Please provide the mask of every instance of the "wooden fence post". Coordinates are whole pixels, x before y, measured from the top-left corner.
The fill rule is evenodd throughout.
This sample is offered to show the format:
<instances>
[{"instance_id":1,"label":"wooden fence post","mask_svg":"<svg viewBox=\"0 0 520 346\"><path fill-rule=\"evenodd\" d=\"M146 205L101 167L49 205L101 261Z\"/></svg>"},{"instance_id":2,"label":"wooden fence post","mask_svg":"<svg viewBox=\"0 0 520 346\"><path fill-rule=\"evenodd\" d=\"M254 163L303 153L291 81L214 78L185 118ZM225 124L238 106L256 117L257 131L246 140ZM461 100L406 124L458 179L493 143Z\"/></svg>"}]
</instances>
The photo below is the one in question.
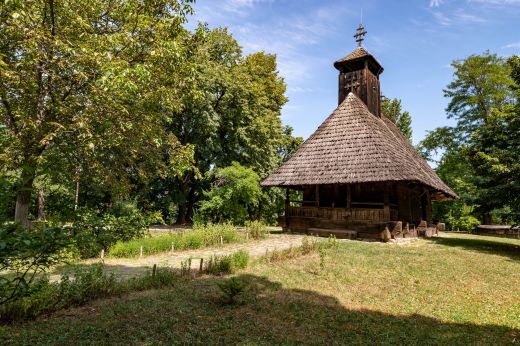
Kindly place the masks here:
<instances>
[{"instance_id":1,"label":"wooden fence post","mask_svg":"<svg viewBox=\"0 0 520 346\"><path fill-rule=\"evenodd\" d=\"M200 259L199 273L202 274L203 266L203 258Z\"/></svg>"},{"instance_id":2,"label":"wooden fence post","mask_svg":"<svg viewBox=\"0 0 520 346\"><path fill-rule=\"evenodd\" d=\"M154 264L153 267L152 272L152 276L154 279L156 275L157 265L158 264Z\"/></svg>"}]
</instances>

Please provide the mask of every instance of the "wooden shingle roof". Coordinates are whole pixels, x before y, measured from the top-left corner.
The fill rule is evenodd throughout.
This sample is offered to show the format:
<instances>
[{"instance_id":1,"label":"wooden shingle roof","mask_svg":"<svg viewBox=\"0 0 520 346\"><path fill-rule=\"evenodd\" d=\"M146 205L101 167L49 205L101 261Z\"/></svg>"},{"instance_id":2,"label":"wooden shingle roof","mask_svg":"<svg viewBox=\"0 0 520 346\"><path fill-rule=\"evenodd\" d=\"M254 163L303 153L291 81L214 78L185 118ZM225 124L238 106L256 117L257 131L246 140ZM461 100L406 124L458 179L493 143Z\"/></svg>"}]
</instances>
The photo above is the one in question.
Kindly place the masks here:
<instances>
[{"instance_id":1,"label":"wooden shingle roof","mask_svg":"<svg viewBox=\"0 0 520 346\"><path fill-rule=\"evenodd\" d=\"M366 49L360 46L355 49L355 50L345 57L334 62L334 67L341 71L348 70L349 68L362 60L368 59L370 66L375 74L378 75L383 72L383 68L376 58L369 53Z\"/></svg>"},{"instance_id":2,"label":"wooden shingle roof","mask_svg":"<svg viewBox=\"0 0 520 346\"><path fill-rule=\"evenodd\" d=\"M354 93L350 93L338 107L302 145L289 160L284 163L272 174L262 182L262 186L296 186L320 184L353 183L396 181L406 181L422 183L434 190L434 199L448 199L457 198L456 194L446 185L441 180L405 137L400 132L393 122L384 116L380 118L372 114L361 100Z\"/></svg>"}]
</instances>

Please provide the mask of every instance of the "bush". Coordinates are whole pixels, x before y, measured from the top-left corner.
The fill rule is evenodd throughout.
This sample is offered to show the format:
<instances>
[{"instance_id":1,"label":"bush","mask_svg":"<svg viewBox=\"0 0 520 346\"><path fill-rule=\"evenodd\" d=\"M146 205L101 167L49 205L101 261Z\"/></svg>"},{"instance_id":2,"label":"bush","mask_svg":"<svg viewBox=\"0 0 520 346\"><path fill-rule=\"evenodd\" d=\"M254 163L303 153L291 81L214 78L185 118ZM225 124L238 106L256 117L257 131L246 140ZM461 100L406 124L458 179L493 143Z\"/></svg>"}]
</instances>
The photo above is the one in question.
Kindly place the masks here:
<instances>
[{"instance_id":1,"label":"bush","mask_svg":"<svg viewBox=\"0 0 520 346\"><path fill-rule=\"evenodd\" d=\"M29 230L24 228L17 224L9 224L5 225L0 225L0 273L8 272L0 277L0 304L19 299L30 294L39 287L35 284L38 277L52 266L62 262L68 256L66 251L70 244L69 232L61 227L56 227L44 225Z\"/></svg>"},{"instance_id":2,"label":"bush","mask_svg":"<svg viewBox=\"0 0 520 346\"><path fill-rule=\"evenodd\" d=\"M177 277L172 270L158 269L153 277L151 272L144 276L128 280L123 282L115 280L114 275L105 273L101 264L86 268L74 268L70 274L64 274L59 282L50 282L45 276L35 283L35 288L31 293L18 300L0 306L0 320L5 321L34 318L39 315L68 307L82 305L94 299L122 294L131 291L144 290L154 288L168 287L173 285Z\"/></svg>"},{"instance_id":3,"label":"bush","mask_svg":"<svg viewBox=\"0 0 520 346\"><path fill-rule=\"evenodd\" d=\"M252 221L246 223L246 232L254 239L261 239L266 237L269 232L268 231L267 227L263 222L259 221Z\"/></svg>"},{"instance_id":4,"label":"bush","mask_svg":"<svg viewBox=\"0 0 520 346\"><path fill-rule=\"evenodd\" d=\"M229 274L234 273L238 270L246 268L249 261L249 254L243 250L241 250L230 255L224 256L219 256L215 255L210 258L206 263L204 272L215 275Z\"/></svg>"},{"instance_id":5,"label":"bush","mask_svg":"<svg viewBox=\"0 0 520 346\"><path fill-rule=\"evenodd\" d=\"M225 243L232 243L238 241L239 237L235 227L230 224L209 224L207 225L195 225L193 230L180 233L176 233L159 236L133 240L124 242L119 242L110 248L109 252L110 256L119 257L134 257L139 256L141 247L143 248L143 255L148 255L170 251L173 243L175 250L195 249L220 244L221 240Z\"/></svg>"},{"instance_id":6,"label":"bush","mask_svg":"<svg viewBox=\"0 0 520 346\"><path fill-rule=\"evenodd\" d=\"M462 216L453 220L452 220L451 224L452 226L452 230L456 230L466 232L472 232L474 231L476 226L480 224L480 221L476 218L470 215L465 215L467 216Z\"/></svg>"},{"instance_id":7,"label":"bush","mask_svg":"<svg viewBox=\"0 0 520 346\"><path fill-rule=\"evenodd\" d=\"M105 213L101 215L95 211L87 209L82 210L77 214L73 225L73 229L75 244L80 253L81 257L86 258L98 256L102 249L107 250L118 241L127 241L148 235L148 221L139 211L136 206L130 203L119 202Z\"/></svg>"},{"instance_id":8,"label":"bush","mask_svg":"<svg viewBox=\"0 0 520 346\"><path fill-rule=\"evenodd\" d=\"M226 304L235 304L237 296L244 292L246 286L243 282L238 279L233 277L227 280L217 283L218 286L223 294L223 302Z\"/></svg>"}]
</instances>

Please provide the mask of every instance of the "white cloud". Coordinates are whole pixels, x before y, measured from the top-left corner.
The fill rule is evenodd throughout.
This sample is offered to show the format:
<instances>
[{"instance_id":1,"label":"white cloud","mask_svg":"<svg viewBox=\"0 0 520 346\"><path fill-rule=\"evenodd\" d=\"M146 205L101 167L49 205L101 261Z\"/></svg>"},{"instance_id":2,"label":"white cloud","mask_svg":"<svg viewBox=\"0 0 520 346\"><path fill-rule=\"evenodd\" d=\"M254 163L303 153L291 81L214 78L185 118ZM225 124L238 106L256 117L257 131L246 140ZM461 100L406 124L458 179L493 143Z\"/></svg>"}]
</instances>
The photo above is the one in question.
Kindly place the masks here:
<instances>
[{"instance_id":1,"label":"white cloud","mask_svg":"<svg viewBox=\"0 0 520 346\"><path fill-rule=\"evenodd\" d=\"M222 4L222 8L227 11L236 14L240 16L244 16L248 15L253 8L258 5L269 4L275 0L224 0L226 1Z\"/></svg>"},{"instance_id":2,"label":"white cloud","mask_svg":"<svg viewBox=\"0 0 520 346\"><path fill-rule=\"evenodd\" d=\"M487 21L483 18L471 13L467 12L467 10L460 8L453 10L452 12L435 10L431 11L431 13L434 19L439 25L447 27L459 24L468 24L483 23Z\"/></svg>"},{"instance_id":3,"label":"white cloud","mask_svg":"<svg viewBox=\"0 0 520 346\"><path fill-rule=\"evenodd\" d=\"M520 48L520 41L518 42L516 42L508 44L500 48L505 49L511 49Z\"/></svg>"},{"instance_id":4,"label":"white cloud","mask_svg":"<svg viewBox=\"0 0 520 346\"><path fill-rule=\"evenodd\" d=\"M428 6L433 7L439 7L442 3L443 5L444 0L430 0L430 5Z\"/></svg>"}]
</instances>

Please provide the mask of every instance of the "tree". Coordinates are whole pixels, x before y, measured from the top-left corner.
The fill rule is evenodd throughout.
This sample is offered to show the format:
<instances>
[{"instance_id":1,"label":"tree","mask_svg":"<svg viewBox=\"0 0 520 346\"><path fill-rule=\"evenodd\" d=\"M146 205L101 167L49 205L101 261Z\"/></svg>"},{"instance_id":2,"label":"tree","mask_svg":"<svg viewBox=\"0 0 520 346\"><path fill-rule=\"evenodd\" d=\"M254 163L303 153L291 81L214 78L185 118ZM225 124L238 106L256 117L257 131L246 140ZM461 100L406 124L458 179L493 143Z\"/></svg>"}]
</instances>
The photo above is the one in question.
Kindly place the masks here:
<instances>
[{"instance_id":1,"label":"tree","mask_svg":"<svg viewBox=\"0 0 520 346\"><path fill-rule=\"evenodd\" d=\"M515 84L511 88L516 94L514 104L507 103L492 109L491 113L487 115L486 120L473 134L471 138L471 144L468 148L469 160L479 177L478 184L480 192L481 205L487 210L492 210L508 208L511 221L520 222L520 101L520 57L514 56L508 60L508 64L511 68L511 77Z\"/></svg>"},{"instance_id":2,"label":"tree","mask_svg":"<svg viewBox=\"0 0 520 346\"><path fill-rule=\"evenodd\" d=\"M454 78L445 91L445 96L451 98L446 110L449 118L454 118L457 122L456 126L438 128L431 132L421 143L423 154L429 158L440 155L437 170L442 179L459 194L461 200L434 206L438 218L449 214L455 217L464 215L464 209L469 210L480 217L485 223L491 223L491 214L500 208L509 207L514 200L511 195L515 190L513 182L515 167L514 161L518 146L515 133L515 117L512 112L517 99L514 94L514 81L511 77L511 64L496 55L486 52L481 55L472 55L465 59L455 61L451 64L455 69ZM498 179L505 179L501 183Z\"/></svg>"},{"instance_id":3,"label":"tree","mask_svg":"<svg viewBox=\"0 0 520 346\"><path fill-rule=\"evenodd\" d=\"M27 227L30 201L35 180L44 173L56 169L55 163L66 163L71 171L91 169L101 169L114 184L124 180L130 166L133 174L140 174L138 163L176 146L175 138L166 137L162 131L163 115L158 97L161 91L150 87L165 58L178 56L177 38L185 31L181 25L190 11L189 0L131 1L117 2L106 0L96 1L30 0L4 2L0 11L0 127L6 130L6 147L2 151L2 171L16 170L19 177L16 187L16 204L15 219Z\"/></svg>"},{"instance_id":4,"label":"tree","mask_svg":"<svg viewBox=\"0 0 520 346\"><path fill-rule=\"evenodd\" d=\"M187 39L186 61L190 62L189 68L185 69L184 82L179 85L182 105L180 110L171 109L169 131L185 146L192 146L194 151L194 167L186 172L180 177L168 176L155 182L157 195L170 196L178 206L177 223L189 222L193 214L193 208L203 195L202 191L209 188L210 180L202 179L210 170L230 166L233 161L252 168L262 176L266 175L277 166L279 159L278 151L284 138L280 117L281 107L286 101L284 80L278 76L275 56L260 52L244 57L238 44L226 29L219 28L212 30L201 24Z\"/></svg>"},{"instance_id":5,"label":"tree","mask_svg":"<svg viewBox=\"0 0 520 346\"><path fill-rule=\"evenodd\" d=\"M411 126L412 120L409 112L405 111L403 113L401 106L401 100L397 99L393 99L383 98L381 106L382 113L386 116L393 122L394 122L399 129L403 135L411 141L412 139L412 130Z\"/></svg>"}]
</instances>

